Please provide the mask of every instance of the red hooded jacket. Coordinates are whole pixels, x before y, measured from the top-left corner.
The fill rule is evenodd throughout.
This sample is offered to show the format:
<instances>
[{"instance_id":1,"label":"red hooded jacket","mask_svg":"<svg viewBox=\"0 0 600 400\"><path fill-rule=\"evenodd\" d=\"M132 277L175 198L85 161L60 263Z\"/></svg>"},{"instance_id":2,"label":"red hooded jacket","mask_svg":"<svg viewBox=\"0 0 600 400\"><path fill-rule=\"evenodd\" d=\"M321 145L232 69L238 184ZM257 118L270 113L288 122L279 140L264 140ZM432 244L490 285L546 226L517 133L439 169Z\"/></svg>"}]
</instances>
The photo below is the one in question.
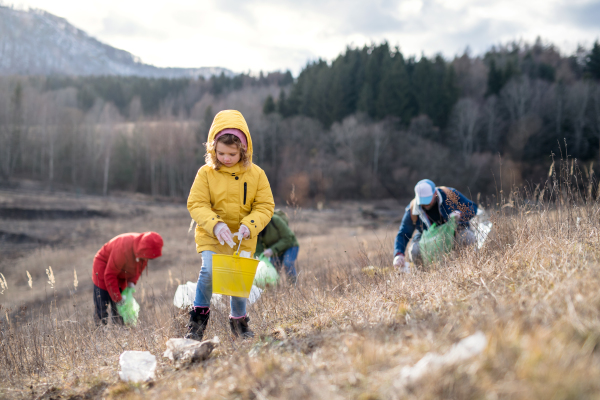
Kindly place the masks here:
<instances>
[{"instance_id":1,"label":"red hooded jacket","mask_svg":"<svg viewBox=\"0 0 600 400\"><path fill-rule=\"evenodd\" d=\"M113 301L118 302L122 299L121 292L129 282L136 284L147 264L147 259L153 259L161 256L163 240L159 234L154 232L147 232L143 233L127 233L116 236L103 246L94 257L92 278L95 285L101 289L108 291Z\"/></svg>"}]
</instances>

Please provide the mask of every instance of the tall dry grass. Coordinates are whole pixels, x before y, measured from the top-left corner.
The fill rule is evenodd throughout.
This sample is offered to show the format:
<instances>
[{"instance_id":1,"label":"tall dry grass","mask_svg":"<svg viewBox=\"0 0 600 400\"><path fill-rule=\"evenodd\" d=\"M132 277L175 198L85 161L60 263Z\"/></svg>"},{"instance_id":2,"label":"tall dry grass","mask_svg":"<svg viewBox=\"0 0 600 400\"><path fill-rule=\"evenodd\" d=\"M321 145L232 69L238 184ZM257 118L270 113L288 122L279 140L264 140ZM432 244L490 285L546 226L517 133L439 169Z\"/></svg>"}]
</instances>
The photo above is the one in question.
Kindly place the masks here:
<instances>
[{"instance_id":1,"label":"tall dry grass","mask_svg":"<svg viewBox=\"0 0 600 400\"><path fill-rule=\"evenodd\" d=\"M186 315L170 305L175 282L157 295L150 286L139 299L143 309L139 326L127 329L112 326L96 329L89 314L80 312L80 300L58 302L18 323L2 318L0 361L1 395L16 397L54 395L108 398L239 398L243 399L346 398L366 399L387 398L558 398L600 398L600 295L597 288L600 281L600 204L590 195L596 191L591 180L583 182L575 162L559 162L544 185L516 188L495 198L489 216L495 227L482 250L458 250L439 262L405 275L390 269L394 236L385 230L350 237L348 228L341 227L303 239L299 284L293 287L285 282L268 290L249 310L256 339L238 342L230 338L227 323L228 310L214 309L206 336L218 335L224 342L207 362L178 371L161 357L167 338L182 336ZM489 343L484 353L466 362L429 373L423 379L407 384L399 380L401 367L414 364L429 351L444 353L452 344L478 330L484 331ZM118 356L124 350L148 350L160 358L157 381L149 385L131 385L117 382Z\"/></svg>"}]
</instances>

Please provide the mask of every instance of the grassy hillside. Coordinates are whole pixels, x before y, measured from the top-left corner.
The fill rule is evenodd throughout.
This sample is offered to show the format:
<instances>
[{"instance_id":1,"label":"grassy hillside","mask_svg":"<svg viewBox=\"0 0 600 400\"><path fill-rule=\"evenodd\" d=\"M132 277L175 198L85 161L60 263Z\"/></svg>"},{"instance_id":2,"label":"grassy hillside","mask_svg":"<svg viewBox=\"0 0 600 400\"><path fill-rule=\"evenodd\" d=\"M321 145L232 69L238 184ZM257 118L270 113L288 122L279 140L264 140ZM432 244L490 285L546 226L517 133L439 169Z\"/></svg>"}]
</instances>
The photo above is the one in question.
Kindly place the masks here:
<instances>
[{"instance_id":1,"label":"grassy hillside","mask_svg":"<svg viewBox=\"0 0 600 400\"><path fill-rule=\"evenodd\" d=\"M391 269L392 247L401 206L358 211L358 205L344 204L328 211L296 210L292 224L300 237L299 284L295 288L285 283L268 291L249 310L256 338L246 341L233 341L227 329L227 310L214 309L206 337L219 336L222 343L207 361L178 370L163 356L166 339L183 335L186 316L171 305L177 283L196 279L200 263L187 232L189 218L183 206L116 200L142 211L136 215L123 205L111 217L71 220L71 224L90 225L89 236L64 237L60 244L26 252L17 258L0 260L0 268L9 286L1 296L0 398L216 398L239 399L349 398L362 399L395 398L600 398L600 354L600 297L598 293L600 249L599 203L586 203L566 187L551 185L528 195L515 191L498 202L497 210L490 214L495 228L485 247L476 252L457 252L437 264L403 275ZM137 295L142 307L140 324L136 328L94 327L91 314L91 260L99 245L116 233L154 229L166 238L163 258L150 262L149 272L141 277ZM446 353L453 344L480 330L488 342L483 354L441 369L429 368L421 378L403 379L403 367L412 366L429 352ZM147 350L159 358L158 377L152 384L135 385L118 382L118 357L123 350ZM88 197L85 204L97 204L99 208L116 206ZM51 286L44 270L52 265L56 281ZM32 290L28 287L26 270L33 276ZM14 194L3 193L3 205ZM74 268L78 278L77 289L74 284ZM37 221L38 227L53 221Z\"/></svg>"}]
</instances>

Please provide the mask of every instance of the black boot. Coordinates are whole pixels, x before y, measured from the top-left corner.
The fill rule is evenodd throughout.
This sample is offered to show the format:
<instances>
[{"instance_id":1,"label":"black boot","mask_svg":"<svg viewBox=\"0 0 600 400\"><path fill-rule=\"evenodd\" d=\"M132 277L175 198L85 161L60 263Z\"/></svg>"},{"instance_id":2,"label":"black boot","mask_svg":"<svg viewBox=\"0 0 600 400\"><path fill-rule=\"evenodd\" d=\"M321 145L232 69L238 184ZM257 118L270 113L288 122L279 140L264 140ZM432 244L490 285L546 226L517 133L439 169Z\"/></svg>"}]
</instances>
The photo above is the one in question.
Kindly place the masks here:
<instances>
[{"instance_id":1,"label":"black boot","mask_svg":"<svg viewBox=\"0 0 600 400\"><path fill-rule=\"evenodd\" d=\"M229 321L231 330L235 337L239 337L241 335L242 339L250 338L254 338L254 332L250 329L248 324L250 319L247 315L242 318L234 318L230 317Z\"/></svg>"},{"instance_id":2,"label":"black boot","mask_svg":"<svg viewBox=\"0 0 600 400\"><path fill-rule=\"evenodd\" d=\"M210 309L207 307L195 307L189 312L190 316L190 319L187 325L188 331L184 338L191 339L201 341L209 319L210 315Z\"/></svg>"}]
</instances>

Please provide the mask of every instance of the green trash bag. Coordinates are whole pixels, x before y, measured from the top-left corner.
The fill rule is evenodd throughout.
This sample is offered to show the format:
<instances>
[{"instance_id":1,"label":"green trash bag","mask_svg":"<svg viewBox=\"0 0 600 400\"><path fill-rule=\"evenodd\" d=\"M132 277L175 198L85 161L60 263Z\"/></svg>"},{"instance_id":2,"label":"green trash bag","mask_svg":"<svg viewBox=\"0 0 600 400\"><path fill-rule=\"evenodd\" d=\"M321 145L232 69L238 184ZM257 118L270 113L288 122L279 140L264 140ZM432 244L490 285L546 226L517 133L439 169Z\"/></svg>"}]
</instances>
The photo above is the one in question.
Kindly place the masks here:
<instances>
[{"instance_id":1,"label":"green trash bag","mask_svg":"<svg viewBox=\"0 0 600 400\"><path fill-rule=\"evenodd\" d=\"M279 279L279 275L277 271L273 265L268 258L261 254L256 257L260 260L255 276L254 281L254 285L262 289L263 289L268 285L276 285Z\"/></svg>"},{"instance_id":2,"label":"green trash bag","mask_svg":"<svg viewBox=\"0 0 600 400\"><path fill-rule=\"evenodd\" d=\"M423 231L421 238L419 242L420 253L424 263L428 264L437 261L452 250L454 242L454 234L457 226L456 217L452 217L445 223L438 226L434 223L429 229Z\"/></svg>"},{"instance_id":3,"label":"green trash bag","mask_svg":"<svg viewBox=\"0 0 600 400\"><path fill-rule=\"evenodd\" d=\"M126 325L136 325L138 317L140 307L136 300L134 299L133 294L136 290L133 288L128 288L124 289L121 294L124 301L122 305L117 305L117 310Z\"/></svg>"}]
</instances>

